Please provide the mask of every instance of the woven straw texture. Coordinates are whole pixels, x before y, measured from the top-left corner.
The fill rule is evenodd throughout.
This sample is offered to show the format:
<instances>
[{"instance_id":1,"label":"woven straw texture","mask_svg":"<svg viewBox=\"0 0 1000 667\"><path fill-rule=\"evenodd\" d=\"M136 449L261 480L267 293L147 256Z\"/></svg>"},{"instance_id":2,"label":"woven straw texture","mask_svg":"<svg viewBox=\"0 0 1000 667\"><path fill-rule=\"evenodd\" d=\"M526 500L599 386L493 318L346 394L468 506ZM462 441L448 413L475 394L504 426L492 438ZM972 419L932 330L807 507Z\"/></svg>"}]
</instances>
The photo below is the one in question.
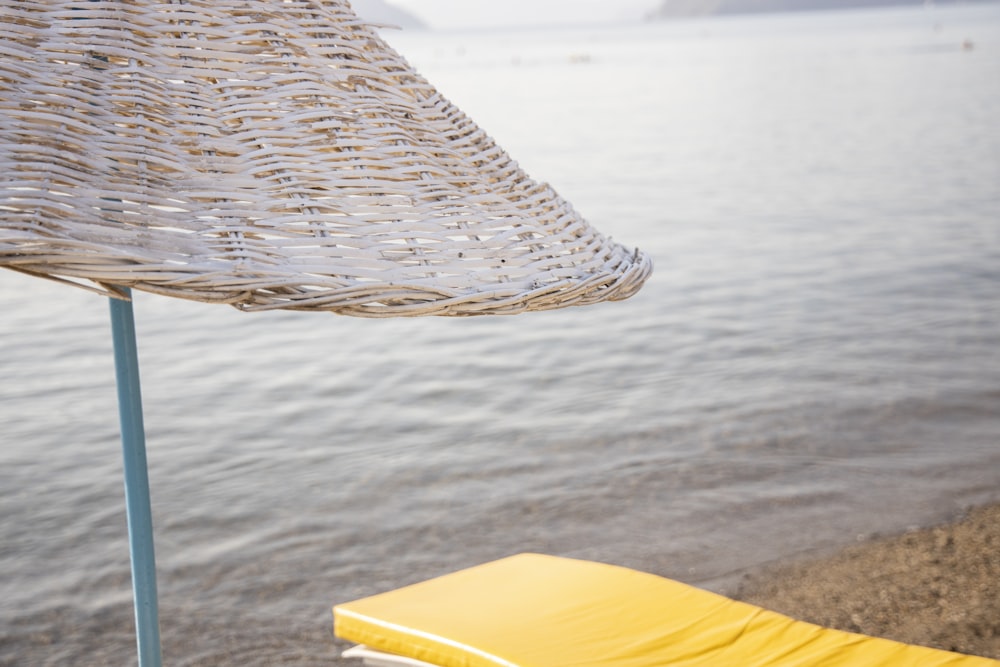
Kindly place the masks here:
<instances>
[{"instance_id":1,"label":"woven straw texture","mask_svg":"<svg viewBox=\"0 0 1000 667\"><path fill-rule=\"evenodd\" d=\"M463 315L520 312L626 298L636 292L652 271L649 257L611 242L591 227L547 185L533 181L486 134L409 67L345 2L191 0L174 2L3 0L0 10L0 266L70 282L114 296L124 287L255 310L277 308L332 311L359 316Z\"/></svg>"}]
</instances>

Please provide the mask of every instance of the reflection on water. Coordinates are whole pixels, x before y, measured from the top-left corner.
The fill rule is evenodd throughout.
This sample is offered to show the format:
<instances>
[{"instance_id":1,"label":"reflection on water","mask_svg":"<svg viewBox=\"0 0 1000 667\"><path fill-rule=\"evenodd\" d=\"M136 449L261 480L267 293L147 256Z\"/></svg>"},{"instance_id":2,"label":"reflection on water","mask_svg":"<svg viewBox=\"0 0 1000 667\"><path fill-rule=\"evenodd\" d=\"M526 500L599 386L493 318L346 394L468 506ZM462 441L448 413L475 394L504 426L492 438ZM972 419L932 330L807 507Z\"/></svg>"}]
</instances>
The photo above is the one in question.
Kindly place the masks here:
<instances>
[{"instance_id":1,"label":"reflection on water","mask_svg":"<svg viewBox=\"0 0 1000 667\"><path fill-rule=\"evenodd\" d=\"M738 573L770 561L948 517L966 505L1000 499L1000 136L993 130L1000 113L1000 10L993 4L943 11L906 10L698 21L600 31L390 35L407 57L537 176L547 179L601 230L652 253L658 271L640 295L624 303L509 318L375 321L292 313L255 314L139 294L136 304L160 572L165 654L170 664L331 664L330 607L333 603L515 552L533 550L611 561L724 590ZM0 513L0 664L123 664L134 654L107 305L94 295L8 272L0 276L1 423Z\"/></svg>"}]
</instances>

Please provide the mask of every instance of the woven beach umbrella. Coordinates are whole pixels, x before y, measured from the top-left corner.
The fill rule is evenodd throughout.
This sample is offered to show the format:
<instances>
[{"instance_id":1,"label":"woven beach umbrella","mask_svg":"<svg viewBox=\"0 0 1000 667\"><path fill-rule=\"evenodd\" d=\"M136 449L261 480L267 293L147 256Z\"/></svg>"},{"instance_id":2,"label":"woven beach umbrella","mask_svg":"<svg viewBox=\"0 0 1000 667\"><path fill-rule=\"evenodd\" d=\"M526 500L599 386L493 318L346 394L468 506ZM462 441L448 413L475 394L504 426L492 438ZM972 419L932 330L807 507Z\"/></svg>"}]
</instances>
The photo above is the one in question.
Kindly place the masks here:
<instances>
[{"instance_id":1,"label":"woven beach umbrella","mask_svg":"<svg viewBox=\"0 0 1000 667\"><path fill-rule=\"evenodd\" d=\"M648 258L603 238L548 186L531 180L485 133L444 98L353 13L346 2L267 1L150 3L119 1L4 1L0 37L0 264L24 272L82 282L119 297L123 286L185 298L229 303L248 310L278 308L331 311L364 316L507 313L625 298L635 292L651 271Z\"/></svg>"},{"instance_id":2,"label":"woven beach umbrella","mask_svg":"<svg viewBox=\"0 0 1000 667\"><path fill-rule=\"evenodd\" d=\"M190 0L156 3L120 0L3 0L0 6L0 266L85 287L111 297L121 404L130 533L150 533L132 544L135 583L141 665L159 663L148 495L130 295L132 289L255 310L282 309L327 311L363 317L506 314L623 299L635 293L652 272L649 257L602 236L548 185L530 179L493 140L417 73L341 0Z\"/></svg>"}]
</instances>

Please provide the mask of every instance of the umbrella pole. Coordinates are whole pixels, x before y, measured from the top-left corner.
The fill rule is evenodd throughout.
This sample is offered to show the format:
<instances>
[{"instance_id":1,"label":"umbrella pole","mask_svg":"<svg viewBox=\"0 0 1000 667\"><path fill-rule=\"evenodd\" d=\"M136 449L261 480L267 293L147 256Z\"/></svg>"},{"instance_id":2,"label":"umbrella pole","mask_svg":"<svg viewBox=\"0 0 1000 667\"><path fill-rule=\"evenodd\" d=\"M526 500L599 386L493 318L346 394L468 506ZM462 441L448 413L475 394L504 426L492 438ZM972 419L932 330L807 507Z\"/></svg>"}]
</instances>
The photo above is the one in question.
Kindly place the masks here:
<instances>
[{"instance_id":1,"label":"umbrella pole","mask_svg":"<svg viewBox=\"0 0 1000 667\"><path fill-rule=\"evenodd\" d=\"M153 534L135 329L132 300L110 298L110 305L124 465L124 478L138 653L140 667L161 667L161 656ZM131 299L130 290L125 293Z\"/></svg>"}]
</instances>

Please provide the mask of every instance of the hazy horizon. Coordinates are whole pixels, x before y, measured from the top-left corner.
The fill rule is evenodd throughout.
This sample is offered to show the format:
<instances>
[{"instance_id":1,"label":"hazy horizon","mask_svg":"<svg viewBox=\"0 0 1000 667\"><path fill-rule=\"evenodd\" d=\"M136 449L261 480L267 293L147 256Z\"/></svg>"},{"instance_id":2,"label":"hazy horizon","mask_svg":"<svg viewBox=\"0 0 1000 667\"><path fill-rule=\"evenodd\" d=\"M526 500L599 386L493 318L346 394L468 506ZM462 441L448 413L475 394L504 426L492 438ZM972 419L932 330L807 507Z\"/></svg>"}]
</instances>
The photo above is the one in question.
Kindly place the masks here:
<instances>
[{"instance_id":1,"label":"hazy horizon","mask_svg":"<svg viewBox=\"0 0 1000 667\"><path fill-rule=\"evenodd\" d=\"M620 23L640 20L659 6L659 0L619 0L614 3L592 0L507 0L503 3L489 2L482 0L386 0L388 4L414 15L432 29L441 30L558 25L580 25Z\"/></svg>"},{"instance_id":2,"label":"hazy horizon","mask_svg":"<svg viewBox=\"0 0 1000 667\"><path fill-rule=\"evenodd\" d=\"M429 29L445 31L529 27L607 25L636 22L656 18L664 18L752 12L790 11L777 1L757 0L745 3L749 9L741 9L740 3L705 0L676 0L670 3L659 0L620 0L613 4L596 0L509 0L499 3L482 0L367 0L373 3L378 2L412 16ZM887 6L905 4L919 5L922 0L872 0L871 6ZM813 0L796 9L830 11L832 3ZM845 9L865 4L862 0L853 0ZM956 0L938 0L944 4L952 4ZM976 2L996 2L1000 0L972 0Z\"/></svg>"}]
</instances>

